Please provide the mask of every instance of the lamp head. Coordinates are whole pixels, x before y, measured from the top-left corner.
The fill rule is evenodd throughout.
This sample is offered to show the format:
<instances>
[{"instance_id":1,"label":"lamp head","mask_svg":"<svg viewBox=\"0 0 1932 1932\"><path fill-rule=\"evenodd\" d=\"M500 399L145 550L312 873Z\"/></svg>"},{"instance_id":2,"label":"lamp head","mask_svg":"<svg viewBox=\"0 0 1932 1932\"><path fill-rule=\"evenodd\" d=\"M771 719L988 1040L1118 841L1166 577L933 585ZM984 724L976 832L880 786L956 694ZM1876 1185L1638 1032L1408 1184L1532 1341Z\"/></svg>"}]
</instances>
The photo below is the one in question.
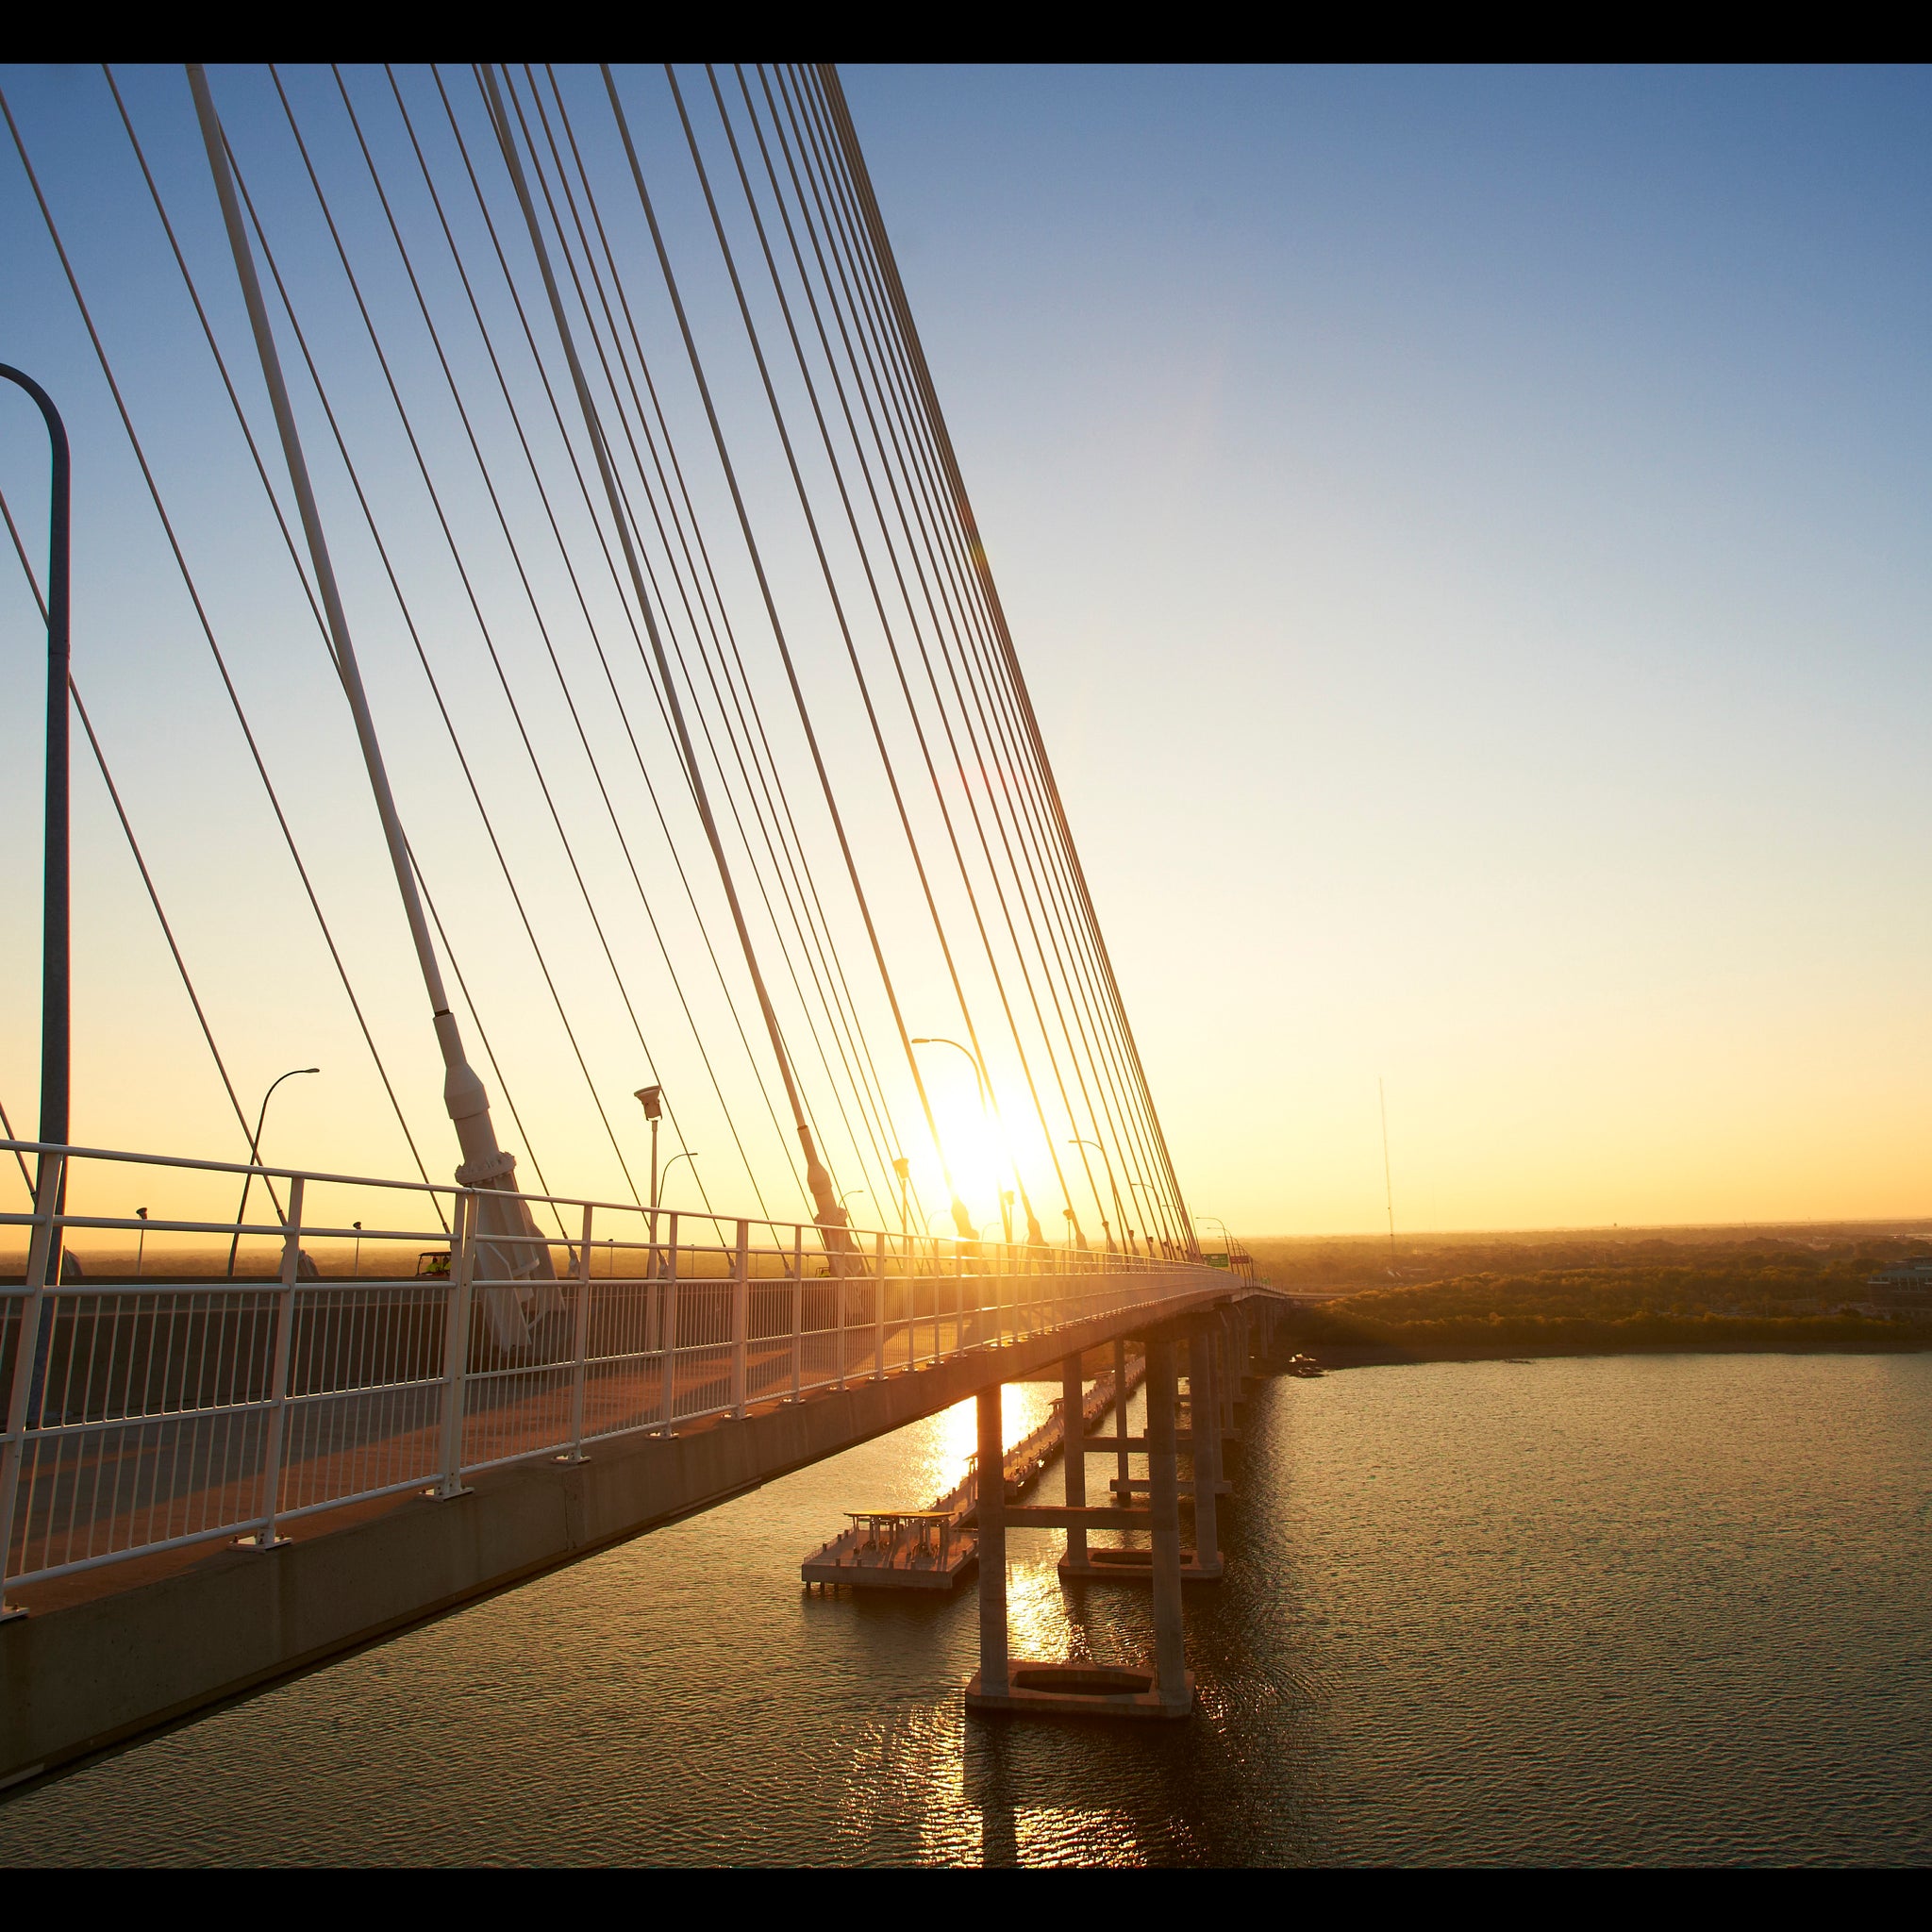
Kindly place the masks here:
<instances>
[{"instance_id":1,"label":"lamp head","mask_svg":"<svg viewBox=\"0 0 1932 1932\"><path fill-rule=\"evenodd\" d=\"M641 1101L647 1120L655 1122L660 1117L662 1109L662 1086L652 1085L636 1091L635 1096Z\"/></svg>"},{"instance_id":2,"label":"lamp head","mask_svg":"<svg viewBox=\"0 0 1932 1932\"><path fill-rule=\"evenodd\" d=\"M909 1177L909 1158L902 1156L894 1158L891 1164L895 1174L903 1183Z\"/></svg>"}]
</instances>

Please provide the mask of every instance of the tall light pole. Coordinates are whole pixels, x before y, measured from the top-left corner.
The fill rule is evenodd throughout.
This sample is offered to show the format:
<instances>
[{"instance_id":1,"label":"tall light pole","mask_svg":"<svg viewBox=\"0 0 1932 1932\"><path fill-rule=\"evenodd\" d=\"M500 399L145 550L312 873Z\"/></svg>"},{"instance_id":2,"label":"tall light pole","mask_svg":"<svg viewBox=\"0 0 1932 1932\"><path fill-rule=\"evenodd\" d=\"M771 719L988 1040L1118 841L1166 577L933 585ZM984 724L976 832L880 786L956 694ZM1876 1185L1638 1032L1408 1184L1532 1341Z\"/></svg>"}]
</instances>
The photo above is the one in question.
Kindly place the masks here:
<instances>
[{"instance_id":1,"label":"tall light pole","mask_svg":"<svg viewBox=\"0 0 1932 1932\"><path fill-rule=\"evenodd\" d=\"M1395 1239L1392 1209L1392 1176L1391 1164L1385 1091L1383 1078L1378 1074L1377 1086L1385 1168L1385 1199L1387 1209L1390 1250L1390 1275L1395 1274Z\"/></svg>"},{"instance_id":2,"label":"tall light pole","mask_svg":"<svg viewBox=\"0 0 1932 1932\"><path fill-rule=\"evenodd\" d=\"M1223 1234L1228 1258L1228 1263L1231 1270L1234 1244L1232 1235L1225 1223L1220 1217L1212 1215L1197 1215L1193 1217L1197 1223L1210 1222L1220 1228Z\"/></svg>"},{"instance_id":3,"label":"tall light pole","mask_svg":"<svg viewBox=\"0 0 1932 1932\"><path fill-rule=\"evenodd\" d=\"M941 1044L950 1046L966 1057L973 1067L983 1116L986 1110L986 1088L983 1074L977 1057L958 1041L942 1037L913 1037L909 1042L913 1046ZM971 1241L978 1238L965 1205L955 1190L950 1210L960 1238Z\"/></svg>"},{"instance_id":4,"label":"tall light pole","mask_svg":"<svg viewBox=\"0 0 1932 1932\"><path fill-rule=\"evenodd\" d=\"M665 1164L663 1171L663 1179L667 1186L671 1171L680 1159L691 1162L694 1174L694 1163L699 1155L699 1150L684 1150L675 1155Z\"/></svg>"},{"instance_id":5,"label":"tall light pole","mask_svg":"<svg viewBox=\"0 0 1932 1932\"><path fill-rule=\"evenodd\" d=\"M275 1091L288 1078L320 1073L319 1067L287 1071L272 1082L264 1094L250 1147L249 1158L250 1170L244 1176L244 1186L227 1263L226 1274L231 1279L234 1274L240 1237L249 1193L254 1176L253 1169L258 1164L259 1145L268 1104Z\"/></svg>"},{"instance_id":6,"label":"tall light pole","mask_svg":"<svg viewBox=\"0 0 1932 1932\"><path fill-rule=\"evenodd\" d=\"M846 1191L840 1196L841 1205L859 1194L864 1194L871 1198L869 1190L861 1187ZM879 1205L875 1201L875 1206Z\"/></svg>"},{"instance_id":7,"label":"tall light pole","mask_svg":"<svg viewBox=\"0 0 1932 1932\"><path fill-rule=\"evenodd\" d=\"M142 1224L138 1238L137 1265L137 1280L141 1279L143 1272L145 1229L150 1210L145 1207L140 1207L135 1210Z\"/></svg>"},{"instance_id":8,"label":"tall light pole","mask_svg":"<svg viewBox=\"0 0 1932 1932\"><path fill-rule=\"evenodd\" d=\"M1118 1183L1111 1166L1110 1157L1103 1144L1095 1141L1075 1137L1068 1144L1093 1148L1102 1153L1117 1214L1124 1230L1128 1218L1118 1191ZM1112 1233L1103 1210L1101 1219L1108 1248L1113 1246Z\"/></svg>"},{"instance_id":9,"label":"tall light pole","mask_svg":"<svg viewBox=\"0 0 1932 1932\"><path fill-rule=\"evenodd\" d=\"M1153 1199L1153 1207L1149 1209L1150 1226L1148 1236L1150 1258L1153 1254L1157 1237L1153 1229L1162 1222L1161 1197L1153 1186L1136 1177L1129 1175L1129 1186L1141 1189ZM1163 1246L1167 1245L1167 1239L1164 1235L1158 1238Z\"/></svg>"},{"instance_id":10,"label":"tall light pole","mask_svg":"<svg viewBox=\"0 0 1932 1932\"><path fill-rule=\"evenodd\" d=\"M469 1061L446 988L361 677L358 658L256 265L220 120L201 63L187 63L187 75L222 215L309 556L313 578L424 982L444 1071L443 1100L463 1158L454 1176L464 1190L475 1190L478 1230L491 1250L483 1262L493 1278L508 1277L516 1287L487 1290L484 1298L500 1344L518 1349L530 1343L532 1321L562 1308L550 1251L514 1183L515 1158L499 1145L484 1085Z\"/></svg>"},{"instance_id":11,"label":"tall light pole","mask_svg":"<svg viewBox=\"0 0 1932 1932\"><path fill-rule=\"evenodd\" d=\"M907 1239L908 1230L908 1191L910 1163L908 1158L902 1156L894 1158L891 1164L899 1182L902 1247Z\"/></svg>"},{"instance_id":12,"label":"tall light pole","mask_svg":"<svg viewBox=\"0 0 1932 1932\"><path fill-rule=\"evenodd\" d=\"M68 439L59 413L46 391L21 370L0 362L0 376L17 385L36 403L45 422L51 451L47 598L47 682L45 714L42 1043L39 1140L42 1142L65 1146L70 1140L71 970L69 887L69 771L68 691L70 661L71 475ZM57 1209L65 1205L66 1176L63 1169Z\"/></svg>"},{"instance_id":13,"label":"tall light pole","mask_svg":"<svg viewBox=\"0 0 1932 1932\"><path fill-rule=\"evenodd\" d=\"M651 1231L654 1240L658 1206L658 1141L659 1122L662 1110L662 1088L658 1084L636 1090L635 1096L642 1105L651 1133L650 1198Z\"/></svg>"}]
</instances>

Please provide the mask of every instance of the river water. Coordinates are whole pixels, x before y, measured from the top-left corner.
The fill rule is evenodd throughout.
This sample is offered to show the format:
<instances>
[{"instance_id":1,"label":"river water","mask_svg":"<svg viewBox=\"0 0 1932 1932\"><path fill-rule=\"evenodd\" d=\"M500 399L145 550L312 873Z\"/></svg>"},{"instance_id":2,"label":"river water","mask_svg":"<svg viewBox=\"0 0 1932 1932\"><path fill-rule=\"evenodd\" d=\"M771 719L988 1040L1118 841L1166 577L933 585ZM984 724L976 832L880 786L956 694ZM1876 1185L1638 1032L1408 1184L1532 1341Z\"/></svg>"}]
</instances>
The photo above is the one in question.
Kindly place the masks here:
<instances>
[{"instance_id":1,"label":"river water","mask_svg":"<svg viewBox=\"0 0 1932 1932\"><path fill-rule=\"evenodd\" d=\"M958 1693L976 1661L974 1592L942 1602L807 1594L795 1566L853 1507L918 1505L955 1480L973 1440L970 1407L950 1412L0 1803L0 1862L1572 1863L1932 1863L1932 1355L1873 1357L1659 1357L1368 1368L1259 1390L1222 1523L1228 1581L1189 1591L1189 1646L1202 1709L1184 1726L966 1721ZM1013 1536L1014 1655L1135 1658L1148 1643L1146 1599L1123 1586L1062 1587L1050 1533ZM1008 1391L1009 1440L1044 1413L1049 1389Z\"/></svg>"}]
</instances>

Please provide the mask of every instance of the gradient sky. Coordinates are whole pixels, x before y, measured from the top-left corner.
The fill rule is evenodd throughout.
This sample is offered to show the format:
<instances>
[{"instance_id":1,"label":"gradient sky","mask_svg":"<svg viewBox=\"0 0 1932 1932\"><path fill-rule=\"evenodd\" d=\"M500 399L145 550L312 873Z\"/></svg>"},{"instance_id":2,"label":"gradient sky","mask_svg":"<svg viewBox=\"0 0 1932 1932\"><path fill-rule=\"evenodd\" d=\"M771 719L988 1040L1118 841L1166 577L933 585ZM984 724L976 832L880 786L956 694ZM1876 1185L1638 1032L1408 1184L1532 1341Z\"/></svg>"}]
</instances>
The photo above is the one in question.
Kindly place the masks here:
<instances>
[{"instance_id":1,"label":"gradient sky","mask_svg":"<svg viewBox=\"0 0 1932 1932\"><path fill-rule=\"evenodd\" d=\"M1384 1213L1376 1078L1387 1081L1397 1225L1420 1229L1909 1215L1928 1208L1927 682L1928 224L1932 208L1932 77L1914 72L857 69L843 77L1191 1206L1252 1234L1372 1228ZM163 1036L187 1062L194 1042L91 775L77 764L78 909L78 1138L179 1148L220 1111L137 1071ZM2 1097L21 1126L35 1081L37 755L8 761ZM46 248L10 151L0 167L0 242L22 268L0 288L0 358L84 378L70 311L50 320ZM14 67L1 76L22 122L83 204L94 184L75 76ZM306 1056L286 1023L308 996L253 961L223 989L247 1086ZM347 1121L315 1080L287 1098L282 1158L357 1167ZM183 772L143 790L143 835L187 856L218 808ZM16 745L37 733L39 649L14 577L0 597ZM38 425L24 402L3 405L0 472L16 505L35 503ZM123 637L97 708L136 732L148 706ZM142 608L133 538L96 594L121 611ZM375 911L359 944L375 971L409 966ZM102 553L135 499L111 491L90 527ZM230 960L246 935L208 915L203 941ZM122 241L95 217L95 273ZM92 395L70 412L83 430L107 421Z\"/></svg>"}]
</instances>

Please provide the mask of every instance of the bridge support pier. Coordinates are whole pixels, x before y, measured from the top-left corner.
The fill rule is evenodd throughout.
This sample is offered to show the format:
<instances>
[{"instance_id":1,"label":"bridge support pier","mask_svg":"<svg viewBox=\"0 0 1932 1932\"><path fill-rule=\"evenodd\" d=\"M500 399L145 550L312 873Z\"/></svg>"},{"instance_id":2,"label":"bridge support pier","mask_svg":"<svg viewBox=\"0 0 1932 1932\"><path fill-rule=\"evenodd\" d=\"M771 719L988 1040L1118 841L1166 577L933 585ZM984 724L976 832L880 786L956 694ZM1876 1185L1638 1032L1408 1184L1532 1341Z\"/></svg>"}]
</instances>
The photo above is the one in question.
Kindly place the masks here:
<instances>
[{"instance_id":1,"label":"bridge support pier","mask_svg":"<svg viewBox=\"0 0 1932 1932\"><path fill-rule=\"evenodd\" d=\"M975 1497L978 1548L978 1591L980 1669L967 1693L970 1707L975 1694L1000 1707L1010 1692L1008 1637L1005 1462L1002 1388L998 1385L977 1391L977 1480Z\"/></svg>"},{"instance_id":2,"label":"bridge support pier","mask_svg":"<svg viewBox=\"0 0 1932 1932\"><path fill-rule=\"evenodd\" d=\"M1175 1417L1177 1388L1174 1341L1169 1334L1158 1334L1147 1338L1147 1409L1152 1515L1151 1537L1157 1690L1163 1707L1183 1715L1192 1707L1192 1680L1185 1666Z\"/></svg>"},{"instance_id":3,"label":"bridge support pier","mask_svg":"<svg viewBox=\"0 0 1932 1932\"><path fill-rule=\"evenodd\" d=\"M1205 1579L1223 1575L1223 1562L1218 1538L1217 1497L1220 1487L1220 1436L1212 1356L1211 1318L1194 1318L1188 1328L1195 1574Z\"/></svg>"},{"instance_id":4,"label":"bridge support pier","mask_svg":"<svg viewBox=\"0 0 1932 1932\"><path fill-rule=\"evenodd\" d=\"M1194 1680L1185 1667L1178 1487L1174 1415L1177 1391L1174 1339L1162 1336L1146 1341L1150 1419L1149 1447L1154 1496L1149 1512L1105 1507L1089 1511L1084 1501L1084 1433L1081 1424L1078 1356L1062 1359L1062 1388L1071 1436L1067 1506L1008 1509L1005 1495L1000 1390L982 1391L977 1397L980 1667L965 1689L968 1711L1014 1715L1176 1719L1191 1714ZM1007 1622L1006 1527L1010 1517L1024 1526L1066 1528L1070 1560L1076 1546L1085 1559L1086 1526L1151 1529L1156 1651L1151 1668L1009 1659ZM1124 1402L1115 1409L1124 1424Z\"/></svg>"},{"instance_id":5,"label":"bridge support pier","mask_svg":"<svg viewBox=\"0 0 1932 1932\"><path fill-rule=\"evenodd\" d=\"M1062 1359L1062 1441L1066 1503L1073 1507L1086 1507L1086 1458L1084 1419L1084 1391L1081 1357L1076 1353ZM1078 1524L1068 1526L1062 1568L1084 1569L1088 1560L1087 1530Z\"/></svg>"}]
</instances>

